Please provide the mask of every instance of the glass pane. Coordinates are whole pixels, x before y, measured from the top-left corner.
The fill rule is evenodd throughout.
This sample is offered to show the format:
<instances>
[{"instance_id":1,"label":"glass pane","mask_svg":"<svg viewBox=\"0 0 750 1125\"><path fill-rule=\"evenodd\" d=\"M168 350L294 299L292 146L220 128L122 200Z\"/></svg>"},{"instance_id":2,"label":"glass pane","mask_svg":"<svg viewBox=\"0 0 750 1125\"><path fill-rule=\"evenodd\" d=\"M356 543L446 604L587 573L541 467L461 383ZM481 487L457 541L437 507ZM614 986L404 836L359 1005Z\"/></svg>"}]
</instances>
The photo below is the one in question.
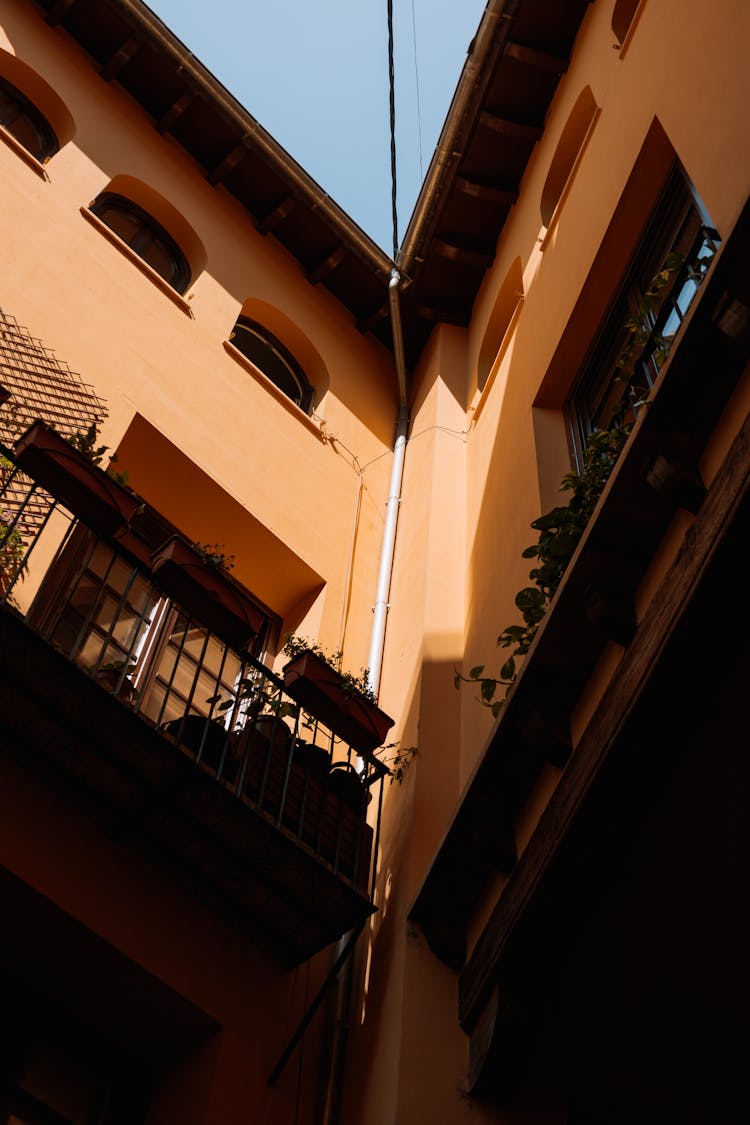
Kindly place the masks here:
<instances>
[{"instance_id":1,"label":"glass pane","mask_svg":"<svg viewBox=\"0 0 750 1125\"><path fill-rule=\"evenodd\" d=\"M107 207L97 212L104 223L129 245L134 240L142 228L142 223L135 216L114 207Z\"/></svg>"}]
</instances>

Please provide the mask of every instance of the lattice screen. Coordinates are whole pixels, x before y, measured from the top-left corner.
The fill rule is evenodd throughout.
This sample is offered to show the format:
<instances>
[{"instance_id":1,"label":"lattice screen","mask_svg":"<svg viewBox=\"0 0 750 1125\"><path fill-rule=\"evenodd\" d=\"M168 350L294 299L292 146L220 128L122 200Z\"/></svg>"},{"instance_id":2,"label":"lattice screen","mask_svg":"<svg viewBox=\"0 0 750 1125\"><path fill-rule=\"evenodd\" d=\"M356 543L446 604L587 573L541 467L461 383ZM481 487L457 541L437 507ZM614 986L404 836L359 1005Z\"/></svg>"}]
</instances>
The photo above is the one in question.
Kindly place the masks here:
<instances>
[{"instance_id":1,"label":"lattice screen","mask_svg":"<svg viewBox=\"0 0 750 1125\"><path fill-rule=\"evenodd\" d=\"M8 444L34 420L40 418L52 425L62 434L73 435L78 431L85 432L93 422L99 424L107 414L105 404L82 379L11 316L0 309L0 384L11 394L8 402L0 408L0 440Z\"/></svg>"},{"instance_id":2,"label":"lattice screen","mask_svg":"<svg viewBox=\"0 0 750 1125\"><path fill-rule=\"evenodd\" d=\"M83 380L11 316L0 309L0 385L10 396L0 408L0 439L7 447L39 417L67 436L87 431L92 423L99 424L107 414L105 404ZM19 530L31 532L41 521L51 500L41 490L24 512ZM4 512L0 512L0 519L12 514L15 505L20 505L29 483L22 475L6 488L3 498ZM7 468L0 465L0 482L7 477Z\"/></svg>"}]
</instances>

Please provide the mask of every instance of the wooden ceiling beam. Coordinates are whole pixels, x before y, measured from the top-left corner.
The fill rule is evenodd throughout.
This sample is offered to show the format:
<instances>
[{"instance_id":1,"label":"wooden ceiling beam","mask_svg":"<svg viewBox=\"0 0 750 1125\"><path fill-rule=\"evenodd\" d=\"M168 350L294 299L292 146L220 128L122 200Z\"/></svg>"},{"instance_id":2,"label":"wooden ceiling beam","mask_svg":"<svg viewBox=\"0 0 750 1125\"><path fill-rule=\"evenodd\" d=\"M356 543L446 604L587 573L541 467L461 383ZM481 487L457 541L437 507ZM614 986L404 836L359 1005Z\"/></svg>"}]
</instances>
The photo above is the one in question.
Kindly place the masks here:
<instances>
[{"instance_id":1,"label":"wooden ceiling beam","mask_svg":"<svg viewBox=\"0 0 750 1125\"><path fill-rule=\"evenodd\" d=\"M531 142L535 142L542 136L543 126L518 122L505 118L487 110L483 110L479 116L479 125L501 135Z\"/></svg>"},{"instance_id":2,"label":"wooden ceiling beam","mask_svg":"<svg viewBox=\"0 0 750 1125\"><path fill-rule=\"evenodd\" d=\"M513 42L506 42L504 49L504 55L534 69L541 70L560 75L566 71L568 64L567 59L537 49Z\"/></svg>"},{"instance_id":3,"label":"wooden ceiling beam","mask_svg":"<svg viewBox=\"0 0 750 1125\"><path fill-rule=\"evenodd\" d=\"M100 75L105 81L109 82L115 79L141 48L141 44L137 36L131 35L101 68Z\"/></svg>"},{"instance_id":4,"label":"wooden ceiling beam","mask_svg":"<svg viewBox=\"0 0 750 1125\"><path fill-rule=\"evenodd\" d=\"M280 225L289 215L294 210L298 203L296 197L289 195L284 198L279 204L268 212L256 224L258 230L261 234L266 235L270 233Z\"/></svg>"},{"instance_id":5,"label":"wooden ceiling beam","mask_svg":"<svg viewBox=\"0 0 750 1125\"><path fill-rule=\"evenodd\" d=\"M162 134L170 130L176 122L189 107L194 100L195 96L192 91L185 91L169 108L158 121L156 124L157 131Z\"/></svg>"},{"instance_id":6,"label":"wooden ceiling beam","mask_svg":"<svg viewBox=\"0 0 750 1125\"><path fill-rule=\"evenodd\" d=\"M208 180L213 185L220 183L225 177L247 157L248 153L244 137L219 163L213 170L208 173Z\"/></svg>"},{"instance_id":7,"label":"wooden ceiling beam","mask_svg":"<svg viewBox=\"0 0 750 1125\"><path fill-rule=\"evenodd\" d=\"M471 313L471 308L460 309L452 308L453 309L440 308L423 304L417 304L415 310L422 319L437 323L446 323L464 327L468 324Z\"/></svg>"},{"instance_id":8,"label":"wooden ceiling beam","mask_svg":"<svg viewBox=\"0 0 750 1125\"><path fill-rule=\"evenodd\" d=\"M461 264L483 269L489 267L495 259L495 247L479 249L458 245L436 237L432 242L432 250L440 256L446 259Z\"/></svg>"},{"instance_id":9,"label":"wooden ceiling beam","mask_svg":"<svg viewBox=\"0 0 750 1125\"><path fill-rule=\"evenodd\" d=\"M315 285L329 277L336 270L343 260L346 254L346 250L343 246L339 245L316 266L307 271L306 275L308 280L311 284Z\"/></svg>"},{"instance_id":10,"label":"wooden ceiling beam","mask_svg":"<svg viewBox=\"0 0 750 1125\"><path fill-rule=\"evenodd\" d=\"M467 195L487 203L502 206L512 206L518 198L518 189L501 188L486 184L480 183L465 177L456 177L455 184L457 189Z\"/></svg>"},{"instance_id":11,"label":"wooden ceiling beam","mask_svg":"<svg viewBox=\"0 0 750 1125\"><path fill-rule=\"evenodd\" d=\"M389 316L389 307L386 301L368 315L357 320L357 327L360 332L365 333L372 330L379 324Z\"/></svg>"}]
</instances>

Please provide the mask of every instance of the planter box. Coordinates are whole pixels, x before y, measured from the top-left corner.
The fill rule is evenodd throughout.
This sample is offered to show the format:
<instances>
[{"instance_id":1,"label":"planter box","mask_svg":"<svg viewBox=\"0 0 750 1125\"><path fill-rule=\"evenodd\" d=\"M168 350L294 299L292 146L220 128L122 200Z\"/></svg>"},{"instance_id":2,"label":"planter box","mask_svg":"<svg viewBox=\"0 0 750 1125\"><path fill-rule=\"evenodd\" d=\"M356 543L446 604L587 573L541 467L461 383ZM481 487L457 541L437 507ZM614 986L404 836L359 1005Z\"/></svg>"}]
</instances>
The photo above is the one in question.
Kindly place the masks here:
<instances>
[{"instance_id":1,"label":"planter box","mask_svg":"<svg viewBox=\"0 0 750 1125\"><path fill-rule=\"evenodd\" d=\"M345 691L341 676L322 659L310 651L306 651L288 663L283 670L285 692L315 718L345 742L360 753L370 753L384 742L393 720L363 695Z\"/></svg>"},{"instance_id":2,"label":"planter box","mask_svg":"<svg viewBox=\"0 0 750 1125\"><path fill-rule=\"evenodd\" d=\"M243 648L254 638L265 623L265 615L240 584L225 571L208 562L194 546L181 536L175 534L152 557L152 569L158 585L186 611L218 637L234 647Z\"/></svg>"},{"instance_id":3,"label":"planter box","mask_svg":"<svg viewBox=\"0 0 750 1125\"><path fill-rule=\"evenodd\" d=\"M18 466L92 530L107 535L112 535L130 522L141 506L140 499L117 483L104 471L71 445L51 427L38 420L14 443L14 457Z\"/></svg>"}]
</instances>

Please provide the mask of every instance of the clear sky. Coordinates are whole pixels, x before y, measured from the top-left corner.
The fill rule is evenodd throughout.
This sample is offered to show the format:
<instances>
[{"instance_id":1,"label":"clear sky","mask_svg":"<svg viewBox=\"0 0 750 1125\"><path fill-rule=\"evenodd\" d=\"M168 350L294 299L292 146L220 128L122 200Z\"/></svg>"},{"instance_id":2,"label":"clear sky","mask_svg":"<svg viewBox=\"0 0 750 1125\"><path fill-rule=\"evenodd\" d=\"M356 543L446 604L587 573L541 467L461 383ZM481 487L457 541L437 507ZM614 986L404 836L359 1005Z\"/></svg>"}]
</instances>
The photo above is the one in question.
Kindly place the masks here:
<instances>
[{"instance_id":1,"label":"clear sky","mask_svg":"<svg viewBox=\"0 0 750 1125\"><path fill-rule=\"evenodd\" d=\"M392 246L391 222L386 0L209 0L148 0L150 7L328 193L389 253ZM399 240L402 237L437 140L469 46L485 6L485 0L394 0L398 168ZM421 163L417 97L417 75L421 113Z\"/></svg>"}]
</instances>

